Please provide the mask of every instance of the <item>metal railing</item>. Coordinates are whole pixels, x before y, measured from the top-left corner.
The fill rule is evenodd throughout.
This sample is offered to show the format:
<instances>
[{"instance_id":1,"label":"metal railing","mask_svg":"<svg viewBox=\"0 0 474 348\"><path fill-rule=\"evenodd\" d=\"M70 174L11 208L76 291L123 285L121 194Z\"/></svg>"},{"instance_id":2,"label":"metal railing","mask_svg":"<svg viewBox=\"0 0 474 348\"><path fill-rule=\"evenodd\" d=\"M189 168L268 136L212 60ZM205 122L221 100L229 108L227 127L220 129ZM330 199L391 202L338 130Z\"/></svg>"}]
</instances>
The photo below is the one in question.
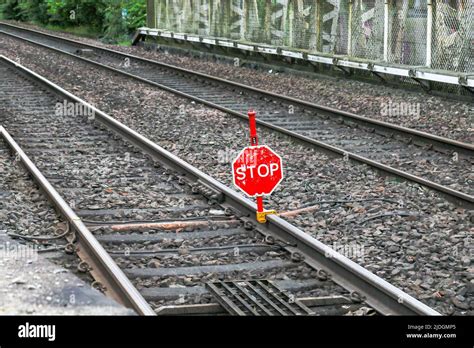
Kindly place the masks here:
<instances>
[{"instance_id":1,"label":"metal railing","mask_svg":"<svg viewBox=\"0 0 474 348\"><path fill-rule=\"evenodd\" d=\"M351 58L452 71L464 73L474 72L474 0L274 0L149 0L148 26L174 32L216 37L275 46L306 50L312 53L321 53L347 56Z\"/></svg>"}]
</instances>

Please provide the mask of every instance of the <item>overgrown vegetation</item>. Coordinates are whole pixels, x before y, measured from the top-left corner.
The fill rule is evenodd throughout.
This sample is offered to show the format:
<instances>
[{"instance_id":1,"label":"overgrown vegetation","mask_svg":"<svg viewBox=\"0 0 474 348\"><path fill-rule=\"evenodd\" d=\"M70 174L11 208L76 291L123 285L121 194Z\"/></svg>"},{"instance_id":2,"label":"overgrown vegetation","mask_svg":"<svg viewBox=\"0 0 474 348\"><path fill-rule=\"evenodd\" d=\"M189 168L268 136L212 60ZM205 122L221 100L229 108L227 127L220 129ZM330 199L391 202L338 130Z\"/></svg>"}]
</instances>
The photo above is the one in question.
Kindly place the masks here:
<instances>
[{"instance_id":1,"label":"overgrown vegetation","mask_svg":"<svg viewBox=\"0 0 474 348\"><path fill-rule=\"evenodd\" d=\"M0 0L0 18L29 22L47 27L56 30L61 30L87 36L101 36L109 42L122 42L137 28L145 24L146 16L146 0Z\"/></svg>"}]
</instances>

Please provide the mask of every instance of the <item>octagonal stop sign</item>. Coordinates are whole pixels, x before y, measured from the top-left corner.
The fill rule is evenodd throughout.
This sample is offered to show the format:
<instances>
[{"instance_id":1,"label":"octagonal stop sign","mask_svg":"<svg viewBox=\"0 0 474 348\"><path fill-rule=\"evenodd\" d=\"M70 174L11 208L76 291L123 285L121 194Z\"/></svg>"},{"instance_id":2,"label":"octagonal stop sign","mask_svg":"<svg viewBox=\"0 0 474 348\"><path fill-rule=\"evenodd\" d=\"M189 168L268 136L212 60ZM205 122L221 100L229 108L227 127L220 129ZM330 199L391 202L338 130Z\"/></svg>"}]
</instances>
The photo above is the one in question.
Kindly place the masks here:
<instances>
[{"instance_id":1,"label":"octagonal stop sign","mask_svg":"<svg viewBox=\"0 0 474 348\"><path fill-rule=\"evenodd\" d=\"M275 188L279 185L283 178L282 162L281 157L267 146L252 146L244 148L233 162L233 183L249 196L253 197L271 194Z\"/></svg>"}]
</instances>

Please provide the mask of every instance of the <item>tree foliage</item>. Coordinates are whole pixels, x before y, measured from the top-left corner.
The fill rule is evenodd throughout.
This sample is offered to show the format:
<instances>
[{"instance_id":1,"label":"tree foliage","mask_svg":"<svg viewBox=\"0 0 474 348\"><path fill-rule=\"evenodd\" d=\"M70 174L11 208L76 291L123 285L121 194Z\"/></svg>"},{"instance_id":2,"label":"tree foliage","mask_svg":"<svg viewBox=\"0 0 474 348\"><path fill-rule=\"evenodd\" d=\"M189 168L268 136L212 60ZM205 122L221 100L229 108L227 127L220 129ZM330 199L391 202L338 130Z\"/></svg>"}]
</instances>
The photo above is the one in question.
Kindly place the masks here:
<instances>
[{"instance_id":1,"label":"tree foliage","mask_svg":"<svg viewBox=\"0 0 474 348\"><path fill-rule=\"evenodd\" d=\"M132 32L137 28L144 25L146 20L146 0L0 0L0 11L4 19L10 19L31 22L38 24L66 27L85 26L90 27L94 30L101 33L108 39L121 39Z\"/></svg>"}]
</instances>

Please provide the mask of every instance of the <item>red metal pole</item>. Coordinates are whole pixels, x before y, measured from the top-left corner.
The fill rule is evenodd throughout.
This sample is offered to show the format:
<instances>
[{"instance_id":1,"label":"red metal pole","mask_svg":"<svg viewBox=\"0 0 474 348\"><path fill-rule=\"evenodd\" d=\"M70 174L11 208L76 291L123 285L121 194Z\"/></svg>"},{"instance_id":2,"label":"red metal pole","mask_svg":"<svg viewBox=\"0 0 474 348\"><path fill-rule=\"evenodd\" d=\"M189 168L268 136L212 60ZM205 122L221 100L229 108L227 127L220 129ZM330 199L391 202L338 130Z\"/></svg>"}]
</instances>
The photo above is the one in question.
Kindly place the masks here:
<instances>
[{"instance_id":1,"label":"red metal pole","mask_svg":"<svg viewBox=\"0 0 474 348\"><path fill-rule=\"evenodd\" d=\"M250 134L250 145L253 146L258 146L258 140L256 122L256 112L253 110L249 110L248 113L249 120ZM258 196L256 197L257 205L257 212L260 213L264 212L263 200L263 196Z\"/></svg>"},{"instance_id":2,"label":"red metal pole","mask_svg":"<svg viewBox=\"0 0 474 348\"><path fill-rule=\"evenodd\" d=\"M248 115L249 119L250 133L250 145L253 146L258 146L258 140L256 124L256 112L252 110L249 110Z\"/></svg>"},{"instance_id":3,"label":"red metal pole","mask_svg":"<svg viewBox=\"0 0 474 348\"><path fill-rule=\"evenodd\" d=\"M256 197L257 205L257 212L262 212L264 211L263 202L263 198L262 196L258 196Z\"/></svg>"}]
</instances>

